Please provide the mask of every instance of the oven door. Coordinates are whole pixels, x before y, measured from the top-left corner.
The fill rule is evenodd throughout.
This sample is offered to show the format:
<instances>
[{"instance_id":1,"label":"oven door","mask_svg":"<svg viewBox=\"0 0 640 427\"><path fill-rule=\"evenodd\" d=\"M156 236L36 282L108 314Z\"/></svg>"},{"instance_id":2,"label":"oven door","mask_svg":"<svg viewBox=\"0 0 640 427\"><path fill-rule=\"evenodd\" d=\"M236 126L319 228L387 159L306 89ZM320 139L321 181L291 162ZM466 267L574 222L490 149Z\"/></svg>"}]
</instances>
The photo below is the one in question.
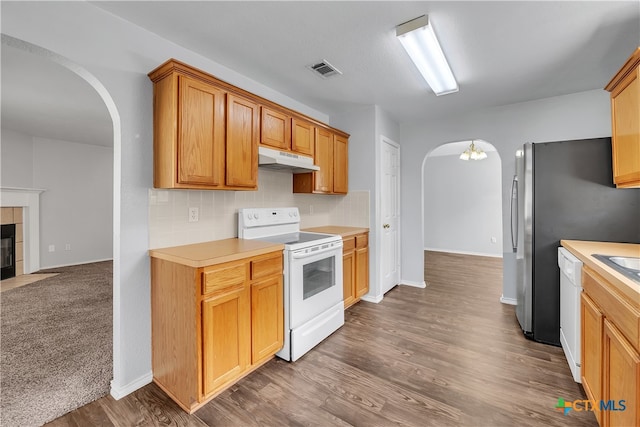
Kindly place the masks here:
<instances>
[{"instance_id":1,"label":"oven door","mask_svg":"<svg viewBox=\"0 0 640 427\"><path fill-rule=\"evenodd\" d=\"M306 322L329 309L337 303L343 300L342 241L322 245L319 249L312 251L306 250L290 251L289 256L290 275L289 280L290 304L289 310L290 322L289 328L294 329L302 325Z\"/></svg>"}]
</instances>

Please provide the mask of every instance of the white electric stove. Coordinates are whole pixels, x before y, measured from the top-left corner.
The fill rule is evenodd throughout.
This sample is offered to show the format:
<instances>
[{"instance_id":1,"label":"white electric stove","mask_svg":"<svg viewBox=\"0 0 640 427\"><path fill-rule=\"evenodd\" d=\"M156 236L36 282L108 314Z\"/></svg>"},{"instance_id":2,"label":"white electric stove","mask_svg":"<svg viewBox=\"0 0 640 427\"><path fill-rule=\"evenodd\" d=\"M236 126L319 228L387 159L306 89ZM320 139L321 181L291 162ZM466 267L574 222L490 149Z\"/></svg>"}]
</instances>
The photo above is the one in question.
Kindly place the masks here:
<instances>
[{"instance_id":1,"label":"white electric stove","mask_svg":"<svg viewBox=\"0 0 640 427\"><path fill-rule=\"evenodd\" d=\"M245 239L257 239L285 245L284 254L284 348L276 355L286 360L295 361L339 328L344 324L342 253L342 238L338 235L304 232L299 231L300 217L297 207L289 208L245 208L239 210L238 223L238 237Z\"/></svg>"}]
</instances>

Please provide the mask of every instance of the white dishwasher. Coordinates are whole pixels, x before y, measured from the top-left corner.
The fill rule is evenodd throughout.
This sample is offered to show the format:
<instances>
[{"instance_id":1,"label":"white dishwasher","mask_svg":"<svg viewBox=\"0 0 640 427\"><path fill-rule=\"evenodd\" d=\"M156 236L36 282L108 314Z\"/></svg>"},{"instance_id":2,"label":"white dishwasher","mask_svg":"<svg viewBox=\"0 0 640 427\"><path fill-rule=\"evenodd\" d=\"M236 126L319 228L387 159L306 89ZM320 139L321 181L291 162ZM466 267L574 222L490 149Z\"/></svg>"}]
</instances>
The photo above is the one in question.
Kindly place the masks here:
<instances>
[{"instance_id":1,"label":"white dishwasher","mask_svg":"<svg viewBox=\"0 0 640 427\"><path fill-rule=\"evenodd\" d=\"M581 324L580 295L582 291L581 278L582 262L563 247L558 247L558 264L560 271L560 341L575 382L581 383L581 349L580 340Z\"/></svg>"}]
</instances>

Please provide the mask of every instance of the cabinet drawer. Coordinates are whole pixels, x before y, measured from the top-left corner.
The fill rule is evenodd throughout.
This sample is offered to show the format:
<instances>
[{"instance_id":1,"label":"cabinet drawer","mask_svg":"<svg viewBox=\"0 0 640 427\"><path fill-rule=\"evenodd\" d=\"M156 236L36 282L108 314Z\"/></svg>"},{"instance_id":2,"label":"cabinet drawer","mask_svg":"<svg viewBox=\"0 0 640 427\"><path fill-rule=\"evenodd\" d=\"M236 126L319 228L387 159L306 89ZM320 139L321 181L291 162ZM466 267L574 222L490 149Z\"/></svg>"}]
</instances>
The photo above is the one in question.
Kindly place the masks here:
<instances>
[{"instance_id":1,"label":"cabinet drawer","mask_svg":"<svg viewBox=\"0 0 640 427\"><path fill-rule=\"evenodd\" d=\"M582 282L584 290L600 308L606 318L610 319L638 352L640 349L640 312L632 306L612 289L600 275L587 267L583 267Z\"/></svg>"},{"instance_id":2,"label":"cabinet drawer","mask_svg":"<svg viewBox=\"0 0 640 427\"><path fill-rule=\"evenodd\" d=\"M245 282L247 275L246 266L245 262L240 264L234 264L223 267L209 267L204 270L203 275L202 293L205 294L230 286L241 284Z\"/></svg>"},{"instance_id":3,"label":"cabinet drawer","mask_svg":"<svg viewBox=\"0 0 640 427\"><path fill-rule=\"evenodd\" d=\"M281 252L274 254L270 254L268 257L252 259L251 264L251 280L253 280L265 277L277 275L281 275L283 271L283 262L282 258L283 256Z\"/></svg>"},{"instance_id":4,"label":"cabinet drawer","mask_svg":"<svg viewBox=\"0 0 640 427\"><path fill-rule=\"evenodd\" d=\"M356 246L358 249L363 248L368 246L368 234L362 234L356 236Z\"/></svg>"},{"instance_id":5,"label":"cabinet drawer","mask_svg":"<svg viewBox=\"0 0 640 427\"><path fill-rule=\"evenodd\" d=\"M343 239L343 253L345 253L354 250L355 246L355 237L351 237Z\"/></svg>"}]
</instances>

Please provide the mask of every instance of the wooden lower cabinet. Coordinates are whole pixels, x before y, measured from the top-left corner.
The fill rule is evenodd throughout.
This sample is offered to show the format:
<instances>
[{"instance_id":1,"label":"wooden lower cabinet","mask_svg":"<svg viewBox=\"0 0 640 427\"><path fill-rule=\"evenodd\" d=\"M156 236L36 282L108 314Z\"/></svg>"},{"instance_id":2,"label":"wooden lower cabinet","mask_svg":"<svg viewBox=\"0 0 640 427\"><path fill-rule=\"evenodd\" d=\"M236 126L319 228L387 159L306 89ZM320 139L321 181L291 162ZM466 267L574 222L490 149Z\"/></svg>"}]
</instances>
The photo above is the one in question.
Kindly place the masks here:
<instances>
[{"instance_id":1,"label":"wooden lower cabinet","mask_svg":"<svg viewBox=\"0 0 640 427\"><path fill-rule=\"evenodd\" d=\"M602 397L602 351L603 325L604 319L600 310L591 299L583 292L581 295L581 363L581 368L582 384L588 399L594 402L599 402ZM593 412L601 425L600 412Z\"/></svg>"},{"instance_id":2,"label":"wooden lower cabinet","mask_svg":"<svg viewBox=\"0 0 640 427\"><path fill-rule=\"evenodd\" d=\"M601 427L640 426L640 311L614 290L602 276L585 265L582 275L583 292L581 296L581 353L582 384L589 399L599 408L594 413Z\"/></svg>"},{"instance_id":3,"label":"wooden lower cabinet","mask_svg":"<svg viewBox=\"0 0 640 427\"><path fill-rule=\"evenodd\" d=\"M251 291L251 363L256 364L270 357L282 348L284 337L283 280L281 275L278 277L274 277L252 284Z\"/></svg>"},{"instance_id":4,"label":"wooden lower cabinet","mask_svg":"<svg viewBox=\"0 0 640 427\"><path fill-rule=\"evenodd\" d=\"M343 291L344 305L345 309L356 302L356 279L355 275L356 271L355 240L355 236L351 236L343 239Z\"/></svg>"},{"instance_id":5,"label":"wooden lower cabinet","mask_svg":"<svg viewBox=\"0 0 640 427\"><path fill-rule=\"evenodd\" d=\"M205 267L192 267L163 259L151 257L152 364L154 381L183 409L191 413L241 378L267 361L283 347L283 269L282 250L261 255Z\"/></svg>"},{"instance_id":6,"label":"wooden lower cabinet","mask_svg":"<svg viewBox=\"0 0 640 427\"><path fill-rule=\"evenodd\" d=\"M369 262L368 233L363 233L356 235L343 238L343 292L345 309L359 301L369 290Z\"/></svg>"},{"instance_id":7,"label":"wooden lower cabinet","mask_svg":"<svg viewBox=\"0 0 640 427\"><path fill-rule=\"evenodd\" d=\"M603 361L604 373L603 402L614 403L610 410L601 411L602 426L640 426L640 367L640 357L637 352L615 326L605 319L604 324Z\"/></svg>"},{"instance_id":8,"label":"wooden lower cabinet","mask_svg":"<svg viewBox=\"0 0 640 427\"><path fill-rule=\"evenodd\" d=\"M368 292L369 288L369 259L368 236L368 232L360 235L356 236L356 279L355 277L356 297L358 300Z\"/></svg>"},{"instance_id":9,"label":"wooden lower cabinet","mask_svg":"<svg viewBox=\"0 0 640 427\"><path fill-rule=\"evenodd\" d=\"M251 349L251 325L249 313L249 287L244 285L224 290L221 294L204 300L202 304L203 377L204 385L204 395L208 395L223 385L235 379L245 371L250 363Z\"/></svg>"}]
</instances>

